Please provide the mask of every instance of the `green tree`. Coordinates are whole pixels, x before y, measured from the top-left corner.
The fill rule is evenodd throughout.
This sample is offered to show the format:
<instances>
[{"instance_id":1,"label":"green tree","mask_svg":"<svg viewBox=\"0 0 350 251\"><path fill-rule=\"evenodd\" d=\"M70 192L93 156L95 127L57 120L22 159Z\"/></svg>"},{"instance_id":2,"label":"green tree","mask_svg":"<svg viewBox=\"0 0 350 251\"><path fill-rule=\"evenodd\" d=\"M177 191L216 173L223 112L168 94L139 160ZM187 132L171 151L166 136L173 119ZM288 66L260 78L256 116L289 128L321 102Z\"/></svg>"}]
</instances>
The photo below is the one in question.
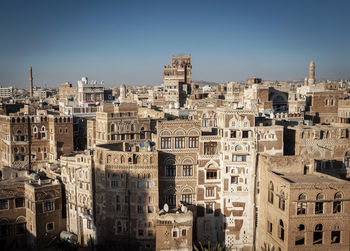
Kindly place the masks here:
<instances>
[{"instance_id":1,"label":"green tree","mask_svg":"<svg viewBox=\"0 0 350 251\"><path fill-rule=\"evenodd\" d=\"M200 241L199 244L195 245L194 246L194 250L197 251L228 251L232 250L224 245L223 247L220 243L216 243L216 245L215 246L211 246L211 244L209 241L207 245L203 246L203 245Z\"/></svg>"}]
</instances>

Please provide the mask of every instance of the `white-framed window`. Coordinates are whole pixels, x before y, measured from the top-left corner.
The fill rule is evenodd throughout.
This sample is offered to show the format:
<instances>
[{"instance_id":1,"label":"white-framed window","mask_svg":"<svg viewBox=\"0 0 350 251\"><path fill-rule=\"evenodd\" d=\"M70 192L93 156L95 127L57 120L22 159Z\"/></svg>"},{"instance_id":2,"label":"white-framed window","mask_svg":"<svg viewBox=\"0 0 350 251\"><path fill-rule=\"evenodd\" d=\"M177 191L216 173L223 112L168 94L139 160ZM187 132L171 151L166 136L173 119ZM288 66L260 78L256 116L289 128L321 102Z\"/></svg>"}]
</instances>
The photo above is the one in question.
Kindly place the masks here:
<instances>
[{"instance_id":1,"label":"white-framed window","mask_svg":"<svg viewBox=\"0 0 350 251\"><path fill-rule=\"evenodd\" d=\"M245 162L247 160L247 156L245 155L232 155L232 161L235 162Z\"/></svg>"},{"instance_id":2,"label":"white-framed window","mask_svg":"<svg viewBox=\"0 0 350 251\"><path fill-rule=\"evenodd\" d=\"M174 238L178 238L179 237L178 232L178 230L177 229L173 229L172 232L172 237Z\"/></svg>"},{"instance_id":3,"label":"white-framed window","mask_svg":"<svg viewBox=\"0 0 350 251\"><path fill-rule=\"evenodd\" d=\"M147 181L146 184L147 184L147 188L152 188L152 182L151 181Z\"/></svg>"},{"instance_id":4,"label":"white-framed window","mask_svg":"<svg viewBox=\"0 0 350 251\"><path fill-rule=\"evenodd\" d=\"M210 169L206 170L206 180L216 180L218 177L218 170L217 170Z\"/></svg>"},{"instance_id":5,"label":"white-framed window","mask_svg":"<svg viewBox=\"0 0 350 251\"><path fill-rule=\"evenodd\" d=\"M210 197L211 198L215 197L216 192L216 188L214 187L206 187L206 189L205 193L206 197Z\"/></svg>"},{"instance_id":6,"label":"white-framed window","mask_svg":"<svg viewBox=\"0 0 350 251\"><path fill-rule=\"evenodd\" d=\"M182 194L182 201L188 204L192 204L192 194Z\"/></svg>"},{"instance_id":7,"label":"white-framed window","mask_svg":"<svg viewBox=\"0 0 350 251\"><path fill-rule=\"evenodd\" d=\"M47 201L43 202L43 210L44 212L53 211L54 209L54 202L52 201Z\"/></svg>"}]
</instances>

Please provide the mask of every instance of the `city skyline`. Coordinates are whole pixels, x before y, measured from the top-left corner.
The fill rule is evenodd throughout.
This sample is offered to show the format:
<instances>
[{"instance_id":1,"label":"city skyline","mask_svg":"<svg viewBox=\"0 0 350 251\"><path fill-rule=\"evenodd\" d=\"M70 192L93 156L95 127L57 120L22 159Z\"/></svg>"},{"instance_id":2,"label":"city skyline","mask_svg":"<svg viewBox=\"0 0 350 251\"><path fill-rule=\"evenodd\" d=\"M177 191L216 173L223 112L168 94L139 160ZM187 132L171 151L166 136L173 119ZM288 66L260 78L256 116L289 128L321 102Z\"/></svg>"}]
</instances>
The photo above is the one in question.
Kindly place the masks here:
<instances>
[{"instance_id":1,"label":"city skyline","mask_svg":"<svg viewBox=\"0 0 350 251\"><path fill-rule=\"evenodd\" d=\"M317 1L281 3L276 1L261 2L257 1L231 3L227 1L216 3L205 1L188 3L180 1L175 4L154 1L150 3L134 2L106 2L99 4L88 1L62 2L48 2L42 1L28 2L22 1L18 2L4 1L0 7L1 19L0 26L3 31L1 46L0 75L0 84L4 86L13 85L20 87L29 87L29 78L28 67L33 66L34 85L56 87L61 83L68 81L74 83L83 76L98 80L103 80L107 86L118 86L122 83L129 85L154 85L162 83L162 66L168 63L168 55L191 54L194 67L192 79L219 82L238 81L255 76L270 80L301 79L307 76L306 67L311 60L316 61L316 78L349 78L348 70L350 65L347 59L350 55L348 41L350 37L347 30L350 21L345 17L350 4L345 1L338 1L336 6Z\"/></svg>"}]
</instances>

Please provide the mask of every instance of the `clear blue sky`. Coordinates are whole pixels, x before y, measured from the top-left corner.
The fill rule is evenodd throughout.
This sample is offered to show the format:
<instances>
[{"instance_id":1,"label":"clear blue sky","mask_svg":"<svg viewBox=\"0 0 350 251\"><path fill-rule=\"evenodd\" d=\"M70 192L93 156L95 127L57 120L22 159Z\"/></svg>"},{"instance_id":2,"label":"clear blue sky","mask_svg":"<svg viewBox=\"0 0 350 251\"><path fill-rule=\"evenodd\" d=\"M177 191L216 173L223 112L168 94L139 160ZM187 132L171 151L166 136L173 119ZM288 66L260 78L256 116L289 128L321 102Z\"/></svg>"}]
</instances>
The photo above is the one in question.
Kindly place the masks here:
<instances>
[{"instance_id":1,"label":"clear blue sky","mask_svg":"<svg viewBox=\"0 0 350 251\"><path fill-rule=\"evenodd\" d=\"M28 67L33 66L34 80L36 84L55 86L66 81L74 83L83 76L87 76L91 79L102 80L109 86L116 86L123 82L127 84L161 84L163 66L170 63L171 55L181 53L192 54L193 75L192 79L222 82L247 79L247 77L258 76L269 80L279 79L302 78L307 75L309 60L316 60L316 77L338 78L350 78L350 0L324 1L319 0L281 1L258 0L226 1L152 1L148 0L138 1L126 0L122 1L52 0L38 1L0 0L0 85L28 86Z\"/></svg>"}]
</instances>

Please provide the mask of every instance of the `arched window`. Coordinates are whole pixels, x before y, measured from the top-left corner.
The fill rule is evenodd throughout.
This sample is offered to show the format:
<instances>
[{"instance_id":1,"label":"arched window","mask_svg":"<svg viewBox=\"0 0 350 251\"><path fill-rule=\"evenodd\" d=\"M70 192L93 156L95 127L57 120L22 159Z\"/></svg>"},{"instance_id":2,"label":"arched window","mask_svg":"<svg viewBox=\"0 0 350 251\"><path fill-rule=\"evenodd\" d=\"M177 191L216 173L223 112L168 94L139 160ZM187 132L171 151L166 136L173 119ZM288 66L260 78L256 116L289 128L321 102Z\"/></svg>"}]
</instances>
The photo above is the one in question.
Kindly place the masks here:
<instances>
[{"instance_id":1,"label":"arched window","mask_svg":"<svg viewBox=\"0 0 350 251\"><path fill-rule=\"evenodd\" d=\"M17 130L17 134L22 134L22 131L21 130Z\"/></svg>"},{"instance_id":2,"label":"arched window","mask_svg":"<svg viewBox=\"0 0 350 251\"><path fill-rule=\"evenodd\" d=\"M130 129L132 131L134 131L135 130L134 125L135 124L131 124Z\"/></svg>"},{"instance_id":3,"label":"arched window","mask_svg":"<svg viewBox=\"0 0 350 251\"><path fill-rule=\"evenodd\" d=\"M341 231L339 229L339 225L335 225L333 229L334 229L331 233L331 244L333 244L340 243L341 239Z\"/></svg>"},{"instance_id":4,"label":"arched window","mask_svg":"<svg viewBox=\"0 0 350 251\"><path fill-rule=\"evenodd\" d=\"M297 207L297 215L303 215L307 213L307 204L306 200L307 198L305 194L300 194L298 198Z\"/></svg>"},{"instance_id":5,"label":"arched window","mask_svg":"<svg viewBox=\"0 0 350 251\"><path fill-rule=\"evenodd\" d=\"M17 118L17 123L20 123L20 118Z\"/></svg>"},{"instance_id":6,"label":"arched window","mask_svg":"<svg viewBox=\"0 0 350 251\"><path fill-rule=\"evenodd\" d=\"M323 201L325 198L325 196L323 194L319 193L319 195L318 193L316 197L315 210L315 214L323 214Z\"/></svg>"},{"instance_id":7,"label":"arched window","mask_svg":"<svg viewBox=\"0 0 350 251\"><path fill-rule=\"evenodd\" d=\"M241 145L237 145L235 148L235 151L243 151L243 147Z\"/></svg>"},{"instance_id":8,"label":"arched window","mask_svg":"<svg viewBox=\"0 0 350 251\"><path fill-rule=\"evenodd\" d=\"M278 197L279 197L279 208L284 211L285 209L285 195L283 191Z\"/></svg>"},{"instance_id":9,"label":"arched window","mask_svg":"<svg viewBox=\"0 0 350 251\"><path fill-rule=\"evenodd\" d=\"M141 164L141 157L140 156L136 156L135 160L136 164Z\"/></svg>"},{"instance_id":10,"label":"arched window","mask_svg":"<svg viewBox=\"0 0 350 251\"><path fill-rule=\"evenodd\" d=\"M36 126L34 126L33 129L33 133L37 133L38 130Z\"/></svg>"},{"instance_id":11,"label":"arched window","mask_svg":"<svg viewBox=\"0 0 350 251\"><path fill-rule=\"evenodd\" d=\"M115 131L115 124L111 124L111 128L110 131L113 132Z\"/></svg>"},{"instance_id":12,"label":"arched window","mask_svg":"<svg viewBox=\"0 0 350 251\"><path fill-rule=\"evenodd\" d=\"M285 230L283 221L280 219L279 224L279 230L278 234L280 239L283 240L284 240L284 232Z\"/></svg>"},{"instance_id":13,"label":"arched window","mask_svg":"<svg viewBox=\"0 0 350 251\"><path fill-rule=\"evenodd\" d=\"M46 138L46 130L45 126L42 126L41 131L41 138Z\"/></svg>"},{"instance_id":14,"label":"arched window","mask_svg":"<svg viewBox=\"0 0 350 251\"><path fill-rule=\"evenodd\" d=\"M111 155L108 155L107 158L107 163L111 163Z\"/></svg>"},{"instance_id":15,"label":"arched window","mask_svg":"<svg viewBox=\"0 0 350 251\"><path fill-rule=\"evenodd\" d=\"M1 236L4 237L9 235L10 234L10 230L9 232L10 228L9 221L7 219L3 218L4 219L0 219L0 226Z\"/></svg>"},{"instance_id":16,"label":"arched window","mask_svg":"<svg viewBox=\"0 0 350 251\"><path fill-rule=\"evenodd\" d=\"M345 168L349 168L350 166L350 151L346 152L345 156L344 161Z\"/></svg>"},{"instance_id":17,"label":"arched window","mask_svg":"<svg viewBox=\"0 0 350 251\"><path fill-rule=\"evenodd\" d=\"M297 229L296 236L295 246L296 245L304 245L305 243L305 226L302 224L300 224Z\"/></svg>"},{"instance_id":18,"label":"arched window","mask_svg":"<svg viewBox=\"0 0 350 251\"><path fill-rule=\"evenodd\" d=\"M322 224L318 224L315 226L315 230L313 234L313 243L314 245L318 244L322 244L323 240L323 228Z\"/></svg>"},{"instance_id":19,"label":"arched window","mask_svg":"<svg viewBox=\"0 0 350 251\"><path fill-rule=\"evenodd\" d=\"M333 209L333 213L335 214L343 212L342 211L342 197L343 199L342 193L338 192L334 195Z\"/></svg>"},{"instance_id":20,"label":"arched window","mask_svg":"<svg viewBox=\"0 0 350 251\"><path fill-rule=\"evenodd\" d=\"M271 180L268 187L268 203L269 201L272 205L273 204L274 196L274 186Z\"/></svg>"}]
</instances>

